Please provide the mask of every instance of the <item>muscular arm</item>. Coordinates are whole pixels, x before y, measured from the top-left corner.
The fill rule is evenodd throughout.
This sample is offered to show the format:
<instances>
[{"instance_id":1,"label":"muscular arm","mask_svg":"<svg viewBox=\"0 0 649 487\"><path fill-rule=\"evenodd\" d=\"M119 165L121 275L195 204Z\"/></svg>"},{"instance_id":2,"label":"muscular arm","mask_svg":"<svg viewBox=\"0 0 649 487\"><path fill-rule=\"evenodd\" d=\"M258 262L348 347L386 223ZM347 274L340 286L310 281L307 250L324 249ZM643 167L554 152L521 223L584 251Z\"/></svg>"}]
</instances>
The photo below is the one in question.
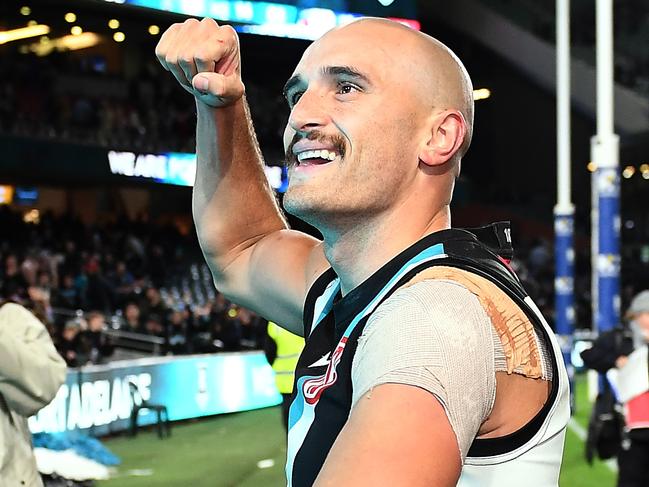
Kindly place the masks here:
<instances>
[{"instance_id":1,"label":"muscular arm","mask_svg":"<svg viewBox=\"0 0 649 487\"><path fill-rule=\"evenodd\" d=\"M280 323L295 333L302 334L302 309L308 286L327 265L316 239L288 229L265 176L245 100L243 97L233 105L215 110L198 103L197 147L198 165L193 197L193 211L201 247L213 274L216 286L230 299L261 314L268 319Z\"/></svg>"},{"instance_id":2,"label":"muscular arm","mask_svg":"<svg viewBox=\"0 0 649 487\"><path fill-rule=\"evenodd\" d=\"M236 34L230 26L219 26L210 18L201 22L191 19L182 24L174 24L163 36L156 50L158 59L197 100L197 171L193 197L193 212L200 245L213 274L215 286L230 299L302 335L302 309L308 286L327 265L317 240L301 233L289 230L264 174L262 161L251 122L240 74L239 44Z\"/></svg>"},{"instance_id":3,"label":"muscular arm","mask_svg":"<svg viewBox=\"0 0 649 487\"><path fill-rule=\"evenodd\" d=\"M459 479L461 465L460 454L456 438L442 406L435 397L423 389L401 384L383 384L364 395L353 409L348 421L335 442L315 483L314 487L331 487L343 485L355 487L385 485L397 487L454 487Z\"/></svg>"}]
</instances>

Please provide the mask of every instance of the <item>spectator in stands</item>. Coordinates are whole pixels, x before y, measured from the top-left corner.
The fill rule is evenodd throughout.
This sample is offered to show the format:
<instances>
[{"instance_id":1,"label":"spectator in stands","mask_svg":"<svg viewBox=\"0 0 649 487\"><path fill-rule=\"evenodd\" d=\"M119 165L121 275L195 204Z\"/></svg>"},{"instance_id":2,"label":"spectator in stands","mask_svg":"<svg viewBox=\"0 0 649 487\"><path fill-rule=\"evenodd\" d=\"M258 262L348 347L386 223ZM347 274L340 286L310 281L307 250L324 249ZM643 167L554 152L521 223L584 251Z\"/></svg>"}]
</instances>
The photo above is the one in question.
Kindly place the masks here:
<instances>
[{"instance_id":1,"label":"spectator in stands","mask_svg":"<svg viewBox=\"0 0 649 487\"><path fill-rule=\"evenodd\" d=\"M94 364L104 363L108 357L110 357L114 351L114 347L108 337L101 332L106 328L105 317L103 313L96 311L92 311L86 317L88 328L80 333L80 347L84 355L88 356L90 362Z\"/></svg>"},{"instance_id":2,"label":"spectator in stands","mask_svg":"<svg viewBox=\"0 0 649 487\"><path fill-rule=\"evenodd\" d=\"M80 343L81 321L77 319L73 319L66 322L63 330L61 339L59 343L59 352L69 367L76 367L85 364L86 360L84 354L80 353Z\"/></svg>"},{"instance_id":3,"label":"spectator in stands","mask_svg":"<svg viewBox=\"0 0 649 487\"><path fill-rule=\"evenodd\" d=\"M60 287L52 292L52 304L54 307L70 309L78 309L80 306L80 299L78 291L75 285L74 278L71 274L67 273L62 278Z\"/></svg>"},{"instance_id":4,"label":"spectator in stands","mask_svg":"<svg viewBox=\"0 0 649 487\"><path fill-rule=\"evenodd\" d=\"M106 312L111 309L111 294L110 287L106 279L102 273L100 263L98 257L91 257L88 261L85 267L87 278L87 284L85 296L85 306L90 309L98 309Z\"/></svg>"},{"instance_id":5,"label":"spectator in stands","mask_svg":"<svg viewBox=\"0 0 649 487\"><path fill-rule=\"evenodd\" d=\"M23 302L37 317L41 321L46 324L52 322L53 318L53 311L50 302L50 292L37 286L30 286L28 289L28 299Z\"/></svg>"},{"instance_id":6,"label":"spectator in stands","mask_svg":"<svg viewBox=\"0 0 649 487\"><path fill-rule=\"evenodd\" d=\"M14 300L21 300L26 296L27 292L28 284L19 267L18 258L15 254L8 254L4 263L4 272L2 278L2 296L7 299Z\"/></svg>"},{"instance_id":7,"label":"spectator in stands","mask_svg":"<svg viewBox=\"0 0 649 487\"><path fill-rule=\"evenodd\" d=\"M147 315L155 314L161 321L161 323L165 323L165 318L168 312L166 305L162 302L160 291L155 287L149 287L146 291L146 298L143 307L144 310Z\"/></svg>"},{"instance_id":8,"label":"spectator in stands","mask_svg":"<svg viewBox=\"0 0 649 487\"><path fill-rule=\"evenodd\" d=\"M129 295L134 291L134 286L135 280L133 274L128 269L125 262L122 260L118 260L114 270L110 273L108 278L115 297L118 304L121 304L126 298Z\"/></svg>"},{"instance_id":9,"label":"spectator in stands","mask_svg":"<svg viewBox=\"0 0 649 487\"><path fill-rule=\"evenodd\" d=\"M266 338L267 321L265 320L255 313L245 308L239 308L238 318L241 326L241 334L242 336L241 343L245 348L258 349L263 348Z\"/></svg>"},{"instance_id":10,"label":"spectator in stands","mask_svg":"<svg viewBox=\"0 0 649 487\"><path fill-rule=\"evenodd\" d=\"M235 351L241 349L242 331L242 325L240 317L240 310L238 306L230 302L228 309L223 316L222 321L215 323L215 334L214 338L220 340L223 344L224 350L229 351Z\"/></svg>"},{"instance_id":11,"label":"spectator in stands","mask_svg":"<svg viewBox=\"0 0 649 487\"><path fill-rule=\"evenodd\" d=\"M75 276L81 267L81 256L73 239L67 239L64 244L64 249L61 256L61 262L59 268L59 275L67 273L73 276Z\"/></svg>"},{"instance_id":12,"label":"spectator in stands","mask_svg":"<svg viewBox=\"0 0 649 487\"><path fill-rule=\"evenodd\" d=\"M188 336L189 326L188 320L189 314L185 308L179 307L170 312L169 326L168 351L175 355L177 355L189 353L190 349L190 337Z\"/></svg>"},{"instance_id":13,"label":"spectator in stands","mask_svg":"<svg viewBox=\"0 0 649 487\"><path fill-rule=\"evenodd\" d=\"M157 244L152 246L151 250L148 257L148 271L152 284L157 288L163 287L165 285L166 277L166 261L163 248L161 245Z\"/></svg>"},{"instance_id":14,"label":"spectator in stands","mask_svg":"<svg viewBox=\"0 0 649 487\"><path fill-rule=\"evenodd\" d=\"M142 329L143 323L141 314L141 310L139 306L136 302L131 301L126 304L124 312L124 322L121 327L121 331L134 332L140 332Z\"/></svg>"},{"instance_id":15,"label":"spectator in stands","mask_svg":"<svg viewBox=\"0 0 649 487\"><path fill-rule=\"evenodd\" d=\"M148 335L157 337L166 338L165 320L160 315L153 313L146 315L144 326L141 332Z\"/></svg>"}]
</instances>

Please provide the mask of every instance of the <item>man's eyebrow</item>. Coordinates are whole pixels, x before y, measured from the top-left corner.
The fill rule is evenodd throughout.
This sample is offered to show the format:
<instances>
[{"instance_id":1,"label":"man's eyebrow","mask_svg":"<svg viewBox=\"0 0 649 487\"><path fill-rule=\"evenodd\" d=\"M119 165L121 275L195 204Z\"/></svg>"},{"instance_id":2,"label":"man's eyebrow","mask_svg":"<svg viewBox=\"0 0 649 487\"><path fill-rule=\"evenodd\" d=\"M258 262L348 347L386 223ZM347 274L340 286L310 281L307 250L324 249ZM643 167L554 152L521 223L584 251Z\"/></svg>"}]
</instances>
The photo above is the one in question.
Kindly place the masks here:
<instances>
[{"instance_id":1,"label":"man's eyebrow","mask_svg":"<svg viewBox=\"0 0 649 487\"><path fill-rule=\"evenodd\" d=\"M349 66L326 66L321 69L321 71L324 76L337 77L343 77L352 78L366 83L371 85L371 82L368 76L357 69Z\"/></svg>"}]
</instances>

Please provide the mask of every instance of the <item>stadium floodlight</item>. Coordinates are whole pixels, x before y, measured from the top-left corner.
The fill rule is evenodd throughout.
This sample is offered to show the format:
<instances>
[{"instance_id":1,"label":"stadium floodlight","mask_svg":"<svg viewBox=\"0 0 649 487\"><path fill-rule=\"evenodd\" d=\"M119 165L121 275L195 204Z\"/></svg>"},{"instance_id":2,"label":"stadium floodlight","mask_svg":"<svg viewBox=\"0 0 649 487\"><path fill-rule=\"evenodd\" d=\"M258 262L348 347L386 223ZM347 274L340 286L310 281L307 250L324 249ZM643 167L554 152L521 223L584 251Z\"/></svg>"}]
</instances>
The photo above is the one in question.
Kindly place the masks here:
<instances>
[{"instance_id":1,"label":"stadium floodlight","mask_svg":"<svg viewBox=\"0 0 649 487\"><path fill-rule=\"evenodd\" d=\"M625 167L622 174L625 179L629 179L630 178L634 175L636 171L634 166L630 165L629 165Z\"/></svg>"},{"instance_id":2,"label":"stadium floodlight","mask_svg":"<svg viewBox=\"0 0 649 487\"><path fill-rule=\"evenodd\" d=\"M39 24L6 31L0 31L0 44L3 44L14 41L48 34L50 31L50 26L43 24Z\"/></svg>"},{"instance_id":3,"label":"stadium floodlight","mask_svg":"<svg viewBox=\"0 0 649 487\"><path fill-rule=\"evenodd\" d=\"M29 49L38 56L44 56L49 54L55 49L60 51L67 50L78 50L87 48L99 44L101 41L101 37L95 33L87 32L77 35L67 35L59 38L51 39L41 39L40 42L31 44Z\"/></svg>"}]
</instances>

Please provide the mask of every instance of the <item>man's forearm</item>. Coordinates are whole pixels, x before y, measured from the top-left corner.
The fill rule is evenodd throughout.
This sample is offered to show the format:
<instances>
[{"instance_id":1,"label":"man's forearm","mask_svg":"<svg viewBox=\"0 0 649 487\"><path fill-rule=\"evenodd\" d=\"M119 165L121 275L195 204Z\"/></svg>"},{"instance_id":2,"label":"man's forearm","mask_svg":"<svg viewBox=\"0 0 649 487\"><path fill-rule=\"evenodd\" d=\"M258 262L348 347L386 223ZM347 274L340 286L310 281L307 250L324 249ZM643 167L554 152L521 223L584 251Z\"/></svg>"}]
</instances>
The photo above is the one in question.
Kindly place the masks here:
<instances>
[{"instance_id":1,"label":"man's forearm","mask_svg":"<svg viewBox=\"0 0 649 487\"><path fill-rule=\"evenodd\" d=\"M264 236L287 226L264 173L262 157L259 150L246 101L245 96L232 105L215 109L197 101L197 171L193 194L193 212L200 244L217 275L234 255Z\"/></svg>"}]
</instances>

